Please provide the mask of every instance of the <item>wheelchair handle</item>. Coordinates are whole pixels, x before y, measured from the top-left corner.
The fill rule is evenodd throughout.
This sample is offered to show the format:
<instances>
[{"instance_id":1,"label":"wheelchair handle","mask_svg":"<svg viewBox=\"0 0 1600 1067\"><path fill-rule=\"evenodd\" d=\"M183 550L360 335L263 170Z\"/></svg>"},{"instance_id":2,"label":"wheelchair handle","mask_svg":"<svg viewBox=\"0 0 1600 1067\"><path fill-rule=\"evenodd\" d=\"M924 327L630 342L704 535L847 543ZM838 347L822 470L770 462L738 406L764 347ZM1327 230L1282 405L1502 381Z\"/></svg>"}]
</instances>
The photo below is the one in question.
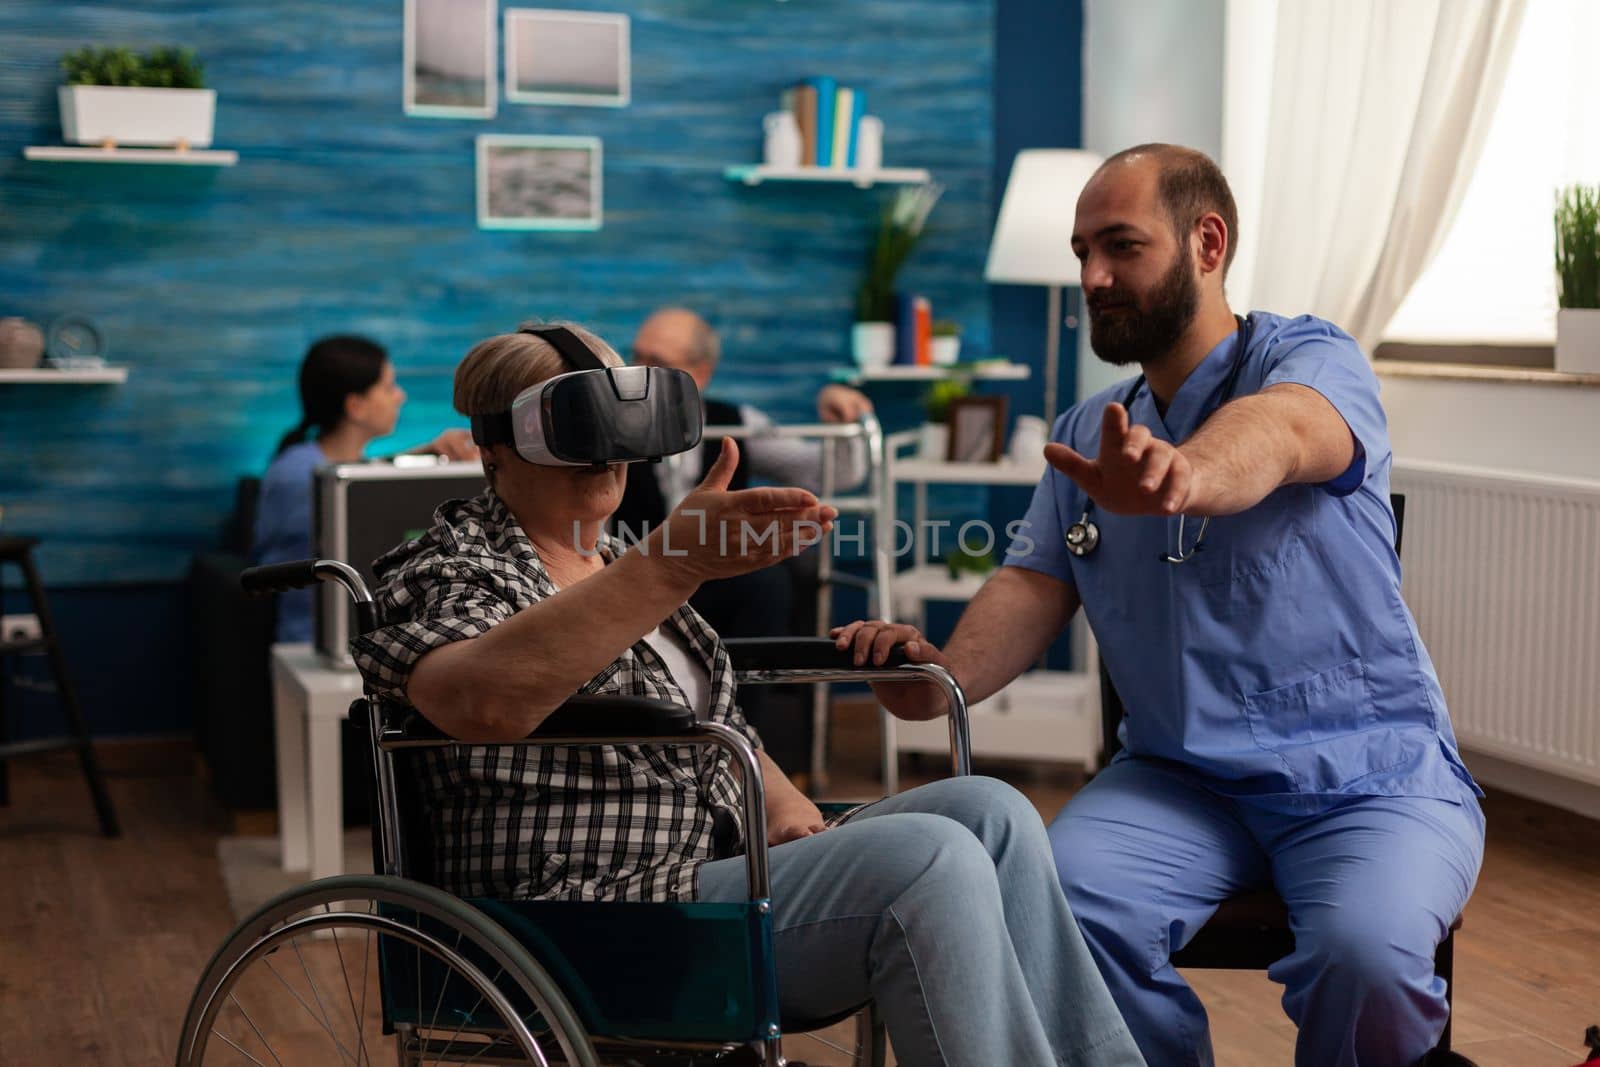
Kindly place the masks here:
<instances>
[{"instance_id":1,"label":"wheelchair handle","mask_svg":"<svg viewBox=\"0 0 1600 1067\"><path fill-rule=\"evenodd\" d=\"M240 574L240 584L247 594L257 596L308 587L320 581L332 581L342 585L355 604L355 634L359 636L377 628L376 606L363 578L353 567L341 561L329 559L304 559L249 568Z\"/></svg>"},{"instance_id":2,"label":"wheelchair handle","mask_svg":"<svg viewBox=\"0 0 1600 1067\"><path fill-rule=\"evenodd\" d=\"M246 593L255 596L288 591L312 585L318 581L315 571L316 560L297 560L248 568L240 574L240 583Z\"/></svg>"}]
</instances>

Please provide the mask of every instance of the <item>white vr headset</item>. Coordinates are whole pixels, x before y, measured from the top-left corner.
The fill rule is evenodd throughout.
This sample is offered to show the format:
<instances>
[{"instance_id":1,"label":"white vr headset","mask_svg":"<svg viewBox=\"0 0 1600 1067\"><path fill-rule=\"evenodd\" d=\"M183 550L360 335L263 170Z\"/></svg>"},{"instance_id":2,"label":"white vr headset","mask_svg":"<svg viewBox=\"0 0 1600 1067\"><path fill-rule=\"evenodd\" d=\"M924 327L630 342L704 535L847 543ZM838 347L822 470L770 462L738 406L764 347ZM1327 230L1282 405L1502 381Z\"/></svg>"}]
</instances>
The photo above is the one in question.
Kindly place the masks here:
<instances>
[{"instance_id":1,"label":"white vr headset","mask_svg":"<svg viewBox=\"0 0 1600 1067\"><path fill-rule=\"evenodd\" d=\"M704 415L698 390L691 376L684 371L657 367L609 367L574 334L563 326L532 326L519 330L547 340L574 369L526 389L516 397L509 411L471 417L473 441L480 445L511 444L522 460L544 466L604 466L614 463L652 461L691 449L700 444Z\"/></svg>"}]
</instances>

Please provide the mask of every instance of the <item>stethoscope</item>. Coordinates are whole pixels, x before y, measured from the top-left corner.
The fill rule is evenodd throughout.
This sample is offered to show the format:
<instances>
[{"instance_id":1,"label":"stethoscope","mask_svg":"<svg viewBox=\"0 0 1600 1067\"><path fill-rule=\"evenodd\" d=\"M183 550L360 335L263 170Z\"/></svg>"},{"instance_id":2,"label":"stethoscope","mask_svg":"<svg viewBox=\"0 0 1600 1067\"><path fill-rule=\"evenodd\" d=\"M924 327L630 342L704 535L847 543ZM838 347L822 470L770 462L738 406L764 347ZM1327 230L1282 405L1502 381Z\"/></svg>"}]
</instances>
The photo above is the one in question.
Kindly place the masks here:
<instances>
[{"instance_id":1,"label":"stethoscope","mask_svg":"<svg viewBox=\"0 0 1600 1067\"><path fill-rule=\"evenodd\" d=\"M1065 545L1070 553L1081 558L1086 557L1096 550L1100 543L1101 537L1099 528L1092 518L1094 503L1092 499L1086 499L1084 510L1079 520L1069 525L1064 535ZM1219 408L1233 399L1252 333L1252 324L1249 318L1237 316L1238 330L1237 350L1223 387L1223 393ZM1209 516L1203 518L1194 546L1186 554L1183 549L1184 531L1184 516L1180 514L1178 532L1179 550L1177 556L1163 551L1161 558L1166 562L1176 564L1188 561L1199 549L1209 522ZM1130 410L1146 381L1142 373L1133 383L1122 403L1125 409Z\"/></svg>"}]
</instances>

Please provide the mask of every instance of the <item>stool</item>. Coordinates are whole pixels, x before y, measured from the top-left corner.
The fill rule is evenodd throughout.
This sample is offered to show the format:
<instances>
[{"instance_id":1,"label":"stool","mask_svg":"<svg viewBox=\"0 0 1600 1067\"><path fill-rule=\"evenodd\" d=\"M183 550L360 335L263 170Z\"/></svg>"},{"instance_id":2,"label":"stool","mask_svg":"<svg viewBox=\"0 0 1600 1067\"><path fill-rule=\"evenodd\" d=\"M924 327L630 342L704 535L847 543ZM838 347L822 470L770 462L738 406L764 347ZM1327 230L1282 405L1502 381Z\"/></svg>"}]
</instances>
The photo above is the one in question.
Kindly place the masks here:
<instances>
[{"instance_id":1,"label":"stool","mask_svg":"<svg viewBox=\"0 0 1600 1067\"><path fill-rule=\"evenodd\" d=\"M14 756L70 748L78 749L83 772L88 783L103 834L108 837L118 837L121 831L95 759L90 740L31 553L38 539L23 537L0 537L0 565L14 564L21 570L34 613L39 623L41 638L8 641L0 634L0 806L9 803L9 788L5 761ZM10 656L46 651L50 659L58 697L65 712L72 732L71 736L37 740L7 742L9 726L5 705L6 688L5 665Z\"/></svg>"}]
</instances>

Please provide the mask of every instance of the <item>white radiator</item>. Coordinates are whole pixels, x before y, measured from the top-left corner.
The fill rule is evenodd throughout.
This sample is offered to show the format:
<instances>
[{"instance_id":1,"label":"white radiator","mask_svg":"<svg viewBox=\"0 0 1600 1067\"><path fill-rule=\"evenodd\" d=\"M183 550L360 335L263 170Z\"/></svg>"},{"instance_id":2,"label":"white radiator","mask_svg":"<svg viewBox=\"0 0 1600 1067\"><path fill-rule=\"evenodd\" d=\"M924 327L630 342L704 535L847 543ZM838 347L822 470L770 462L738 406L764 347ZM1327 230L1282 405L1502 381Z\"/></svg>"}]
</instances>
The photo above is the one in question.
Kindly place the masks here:
<instances>
[{"instance_id":1,"label":"white radiator","mask_svg":"<svg viewBox=\"0 0 1600 1067\"><path fill-rule=\"evenodd\" d=\"M1406 497L1402 550L1403 591L1437 669L1458 738L1464 747L1525 767L1600 785L1600 482L1520 475L1435 463L1396 463L1391 488Z\"/></svg>"}]
</instances>

